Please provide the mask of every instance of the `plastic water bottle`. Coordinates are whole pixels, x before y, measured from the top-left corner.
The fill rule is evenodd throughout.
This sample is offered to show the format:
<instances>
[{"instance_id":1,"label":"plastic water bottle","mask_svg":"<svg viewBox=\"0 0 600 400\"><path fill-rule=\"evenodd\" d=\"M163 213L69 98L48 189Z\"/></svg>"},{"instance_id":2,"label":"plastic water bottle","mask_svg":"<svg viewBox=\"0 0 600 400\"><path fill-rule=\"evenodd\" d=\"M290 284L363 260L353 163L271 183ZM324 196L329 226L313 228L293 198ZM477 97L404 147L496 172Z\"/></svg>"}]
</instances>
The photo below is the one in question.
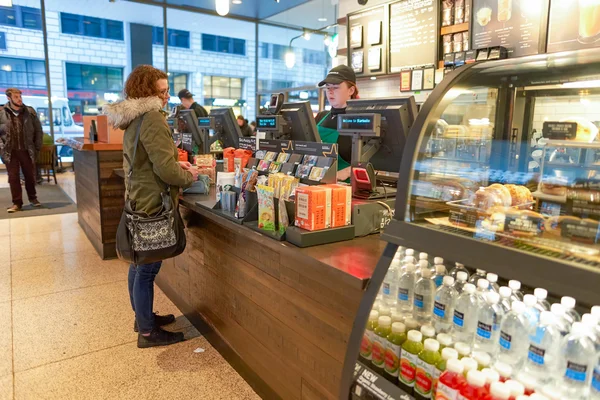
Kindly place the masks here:
<instances>
[{"instance_id":1,"label":"plastic water bottle","mask_svg":"<svg viewBox=\"0 0 600 400\"><path fill-rule=\"evenodd\" d=\"M595 347L590 337L588 328L581 322L577 322L573 324L571 333L562 340L560 359L558 367L558 378L560 382L558 386L562 388L563 398L571 400L581 400L586 399L591 381L593 369L596 363L596 358Z\"/></svg>"},{"instance_id":2,"label":"plastic water bottle","mask_svg":"<svg viewBox=\"0 0 600 400\"><path fill-rule=\"evenodd\" d=\"M428 253L421 252L419 255L419 259L418 264L421 269L427 268L428 269L432 270L431 267L431 265L429 261L429 257ZM421 272L417 271L417 275L418 274ZM433 273L430 275L433 276ZM425 266L426 264L426 268Z\"/></svg>"},{"instance_id":3,"label":"plastic water bottle","mask_svg":"<svg viewBox=\"0 0 600 400\"><path fill-rule=\"evenodd\" d=\"M539 319L540 313L539 309L537 307L537 298L533 295L528 294L524 296L524 300L523 301L526 307L524 314L529 322L529 326L528 331L531 335L539 323Z\"/></svg>"},{"instance_id":4,"label":"plastic water bottle","mask_svg":"<svg viewBox=\"0 0 600 400\"><path fill-rule=\"evenodd\" d=\"M444 276L448 275L447 274L447 271L445 265L444 267L444 262L443 258L437 256L434 260L434 265L433 269L434 269L433 279L436 285L436 287L440 287L442 285Z\"/></svg>"},{"instance_id":5,"label":"plastic water bottle","mask_svg":"<svg viewBox=\"0 0 600 400\"><path fill-rule=\"evenodd\" d=\"M509 287L512 291L512 299L514 300L523 301L524 296L522 292L520 291L521 287L521 282L517 280L510 280L508 284Z\"/></svg>"},{"instance_id":6,"label":"plastic water bottle","mask_svg":"<svg viewBox=\"0 0 600 400\"><path fill-rule=\"evenodd\" d=\"M415 265L411 263L405 265L405 270L399 278L397 290L397 310L405 315L412 315L414 298L415 276Z\"/></svg>"},{"instance_id":7,"label":"plastic water bottle","mask_svg":"<svg viewBox=\"0 0 600 400\"><path fill-rule=\"evenodd\" d=\"M563 337L569 334L572 325L567 318L565 314L565 310L563 305L558 303L554 303L556 304L552 304L551 309L552 314L555 316L556 326L559 331Z\"/></svg>"},{"instance_id":8,"label":"plastic water bottle","mask_svg":"<svg viewBox=\"0 0 600 400\"><path fill-rule=\"evenodd\" d=\"M464 285L463 292L458 298L456 304L453 317L452 335L455 343L458 342L462 342L470 345L472 342L474 337L477 324L477 312L479 305L478 299L475 290L475 285L468 283Z\"/></svg>"},{"instance_id":9,"label":"plastic water bottle","mask_svg":"<svg viewBox=\"0 0 600 400\"><path fill-rule=\"evenodd\" d=\"M431 321L433 310L433 305L435 293L435 285L431 278L431 271L427 268L421 270L421 276L415 284L414 297L413 318L417 320L421 326L427 324Z\"/></svg>"},{"instance_id":10,"label":"plastic water bottle","mask_svg":"<svg viewBox=\"0 0 600 400\"><path fill-rule=\"evenodd\" d=\"M487 281L487 279L482 278L477 281L477 293L479 301L481 304L485 303L486 299L486 295L489 291L490 293L489 286L489 281Z\"/></svg>"},{"instance_id":11,"label":"plastic water bottle","mask_svg":"<svg viewBox=\"0 0 600 400\"><path fill-rule=\"evenodd\" d=\"M487 272L486 271L481 269L477 269L475 274L472 275L469 279L469 283L471 283L477 286L477 282L481 279L485 279L487 274Z\"/></svg>"},{"instance_id":12,"label":"plastic water bottle","mask_svg":"<svg viewBox=\"0 0 600 400\"><path fill-rule=\"evenodd\" d=\"M596 357L596 362L593 373L591 386L590 391L590 399L593 400L600 400L600 355Z\"/></svg>"},{"instance_id":13,"label":"plastic water bottle","mask_svg":"<svg viewBox=\"0 0 600 400\"><path fill-rule=\"evenodd\" d=\"M422 273L425 269L429 271L430 280L433 276L431 272L430 265L428 261L426 260L419 260L416 271L415 272L417 280L423 275Z\"/></svg>"},{"instance_id":14,"label":"plastic water bottle","mask_svg":"<svg viewBox=\"0 0 600 400\"><path fill-rule=\"evenodd\" d=\"M497 361L510 365L514 371L520 369L524 360L528 343L527 326L528 323L523 315L525 308L525 304L519 301L512 302L511 310L503 319L500 330L498 350L496 356Z\"/></svg>"},{"instance_id":15,"label":"plastic water bottle","mask_svg":"<svg viewBox=\"0 0 600 400\"><path fill-rule=\"evenodd\" d=\"M599 322L597 318L591 314L583 314L581 323L582 322L588 327L590 336L594 342L596 347L596 351L600 351L600 329Z\"/></svg>"},{"instance_id":16,"label":"plastic water bottle","mask_svg":"<svg viewBox=\"0 0 600 400\"><path fill-rule=\"evenodd\" d=\"M581 321L581 317L575 309L576 304L576 300L572 297L568 296L563 296L561 299L561 304L565 310L565 318L569 321L571 325L575 322ZM600 316L597 316L600 320Z\"/></svg>"},{"instance_id":17,"label":"plastic water bottle","mask_svg":"<svg viewBox=\"0 0 600 400\"><path fill-rule=\"evenodd\" d=\"M463 291L464 286L467 282L469 276L467 272L463 271L458 271L458 273L456 274L454 287L458 294L460 295Z\"/></svg>"},{"instance_id":18,"label":"plastic water bottle","mask_svg":"<svg viewBox=\"0 0 600 400\"><path fill-rule=\"evenodd\" d=\"M397 302L397 295L396 297L397 289L398 274L400 267L400 261L394 259L389 267L384 279L381 289L382 298L385 303L390 307L395 307Z\"/></svg>"},{"instance_id":19,"label":"plastic water bottle","mask_svg":"<svg viewBox=\"0 0 600 400\"><path fill-rule=\"evenodd\" d=\"M459 272L463 272L467 274L466 282L469 278L469 273L468 271L463 264L457 262L456 261L455 266L448 274L455 278L455 280L458 280L458 274Z\"/></svg>"},{"instance_id":20,"label":"plastic water bottle","mask_svg":"<svg viewBox=\"0 0 600 400\"><path fill-rule=\"evenodd\" d=\"M512 303L511 298L512 292L510 288L506 286L503 286L499 288L500 300L500 304L505 312L506 313L508 313L512 308Z\"/></svg>"},{"instance_id":21,"label":"plastic water bottle","mask_svg":"<svg viewBox=\"0 0 600 400\"><path fill-rule=\"evenodd\" d=\"M591 314L595 316L600 320L600 306L593 306L591 309Z\"/></svg>"},{"instance_id":22,"label":"plastic water bottle","mask_svg":"<svg viewBox=\"0 0 600 400\"><path fill-rule=\"evenodd\" d=\"M451 331L455 305L458 297L458 292L453 288L454 278L448 275L443 278L443 284L437 290L435 296L433 312L433 319L434 327L436 332L447 333Z\"/></svg>"},{"instance_id":23,"label":"plastic water bottle","mask_svg":"<svg viewBox=\"0 0 600 400\"><path fill-rule=\"evenodd\" d=\"M491 355L495 353L496 346L499 340L500 328L503 317L503 311L499 304L499 294L495 292L487 292L485 296L486 301L481 305L477 314L477 327L474 342L474 353L479 352L484 352Z\"/></svg>"},{"instance_id":24,"label":"plastic water bottle","mask_svg":"<svg viewBox=\"0 0 600 400\"><path fill-rule=\"evenodd\" d=\"M489 281L490 287L489 285L489 289L495 292L499 292L499 286L497 282L498 280L498 275L493 273L489 273L486 275L486 279Z\"/></svg>"},{"instance_id":25,"label":"plastic water bottle","mask_svg":"<svg viewBox=\"0 0 600 400\"><path fill-rule=\"evenodd\" d=\"M548 295L548 293L546 289L540 288L536 288L534 291L534 296L537 298L538 308L540 312L545 311L549 311L550 309L550 305L548 301L546 300Z\"/></svg>"}]
</instances>

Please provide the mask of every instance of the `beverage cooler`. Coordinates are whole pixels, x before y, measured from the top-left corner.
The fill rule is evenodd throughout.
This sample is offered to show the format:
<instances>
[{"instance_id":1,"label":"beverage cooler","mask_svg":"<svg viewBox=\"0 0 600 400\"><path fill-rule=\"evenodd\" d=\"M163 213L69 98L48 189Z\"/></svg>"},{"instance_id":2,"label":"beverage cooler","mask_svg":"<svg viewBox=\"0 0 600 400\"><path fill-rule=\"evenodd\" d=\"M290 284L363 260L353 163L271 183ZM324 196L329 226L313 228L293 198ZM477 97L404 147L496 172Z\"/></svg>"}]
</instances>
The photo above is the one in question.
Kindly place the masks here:
<instances>
[{"instance_id":1,"label":"beverage cooler","mask_svg":"<svg viewBox=\"0 0 600 400\"><path fill-rule=\"evenodd\" d=\"M599 399L600 371L598 365L600 302L600 78L600 50L590 50L537 56L466 65L448 75L425 102L409 135L399 177L395 218L381 237L388 243L364 295L348 345L342 378L341 399L516 399L522 393L532 399Z\"/></svg>"}]
</instances>

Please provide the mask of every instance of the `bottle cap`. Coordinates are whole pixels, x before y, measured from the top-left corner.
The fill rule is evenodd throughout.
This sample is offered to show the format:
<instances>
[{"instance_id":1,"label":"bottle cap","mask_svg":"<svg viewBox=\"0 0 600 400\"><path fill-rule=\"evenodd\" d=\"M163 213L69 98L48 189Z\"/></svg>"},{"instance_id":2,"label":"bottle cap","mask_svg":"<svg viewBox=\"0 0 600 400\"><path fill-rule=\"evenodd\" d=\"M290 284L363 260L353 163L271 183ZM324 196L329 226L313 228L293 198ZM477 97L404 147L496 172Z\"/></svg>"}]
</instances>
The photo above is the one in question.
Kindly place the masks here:
<instances>
[{"instance_id":1,"label":"bottle cap","mask_svg":"<svg viewBox=\"0 0 600 400\"><path fill-rule=\"evenodd\" d=\"M391 317L387 316L380 316L378 320L378 325L380 326L387 327L391 326L392 322Z\"/></svg>"},{"instance_id":2,"label":"bottle cap","mask_svg":"<svg viewBox=\"0 0 600 400\"><path fill-rule=\"evenodd\" d=\"M486 271L481 269L476 269L476 274L479 275L484 276L486 275Z\"/></svg>"},{"instance_id":3,"label":"bottle cap","mask_svg":"<svg viewBox=\"0 0 600 400\"><path fill-rule=\"evenodd\" d=\"M512 367L508 364L501 362L496 362L494 366L494 369L499 373L502 378L507 379L512 375Z\"/></svg>"},{"instance_id":4,"label":"bottle cap","mask_svg":"<svg viewBox=\"0 0 600 400\"><path fill-rule=\"evenodd\" d=\"M491 384L500 380L500 376L497 371L494 370L490 368L485 368L481 371L486 377L486 382L487 384Z\"/></svg>"},{"instance_id":5,"label":"bottle cap","mask_svg":"<svg viewBox=\"0 0 600 400\"><path fill-rule=\"evenodd\" d=\"M393 268L397 268L401 266L401 260L397 259L393 259L393 260L391 264L392 269Z\"/></svg>"},{"instance_id":6,"label":"bottle cap","mask_svg":"<svg viewBox=\"0 0 600 400\"><path fill-rule=\"evenodd\" d=\"M478 289L485 290L487 290L488 289L490 285L488 280L486 279L479 279L477 283L477 285Z\"/></svg>"},{"instance_id":7,"label":"bottle cap","mask_svg":"<svg viewBox=\"0 0 600 400\"><path fill-rule=\"evenodd\" d=\"M463 292L464 291L470 294L471 294L475 293L476 289L474 285L470 283L466 283L463 288Z\"/></svg>"},{"instance_id":8,"label":"bottle cap","mask_svg":"<svg viewBox=\"0 0 600 400\"><path fill-rule=\"evenodd\" d=\"M510 289L511 288L513 291L517 291L521 289L521 282L517 280L510 280L508 284Z\"/></svg>"},{"instance_id":9,"label":"bottle cap","mask_svg":"<svg viewBox=\"0 0 600 400\"><path fill-rule=\"evenodd\" d=\"M444 259L441 257L435 257L434 260L434 264L439 265L439 264L443 264L444 263Z\"/></svg>"},{"instance_id":10,"label":"bottle cap","mask_svg":"<svg viewBox=\"0 0 600 400\"><path fill-rule=\"evenodd\" d=\"M565 308L562 304L558 303L554 303L551 307L551 312L557 316L563 316L565 313Z\"/></svg>"},{"instance_id":11,"label":"bottle cap","mask_svg":"<svg viewBox=\"0 0 600 400\"><path fill-rule=\"evenodd\" d=\"M414 250L412 249L406 249L405 254L407 256L413 256L414 254Z\"/></svg>"},{"instance_id":12,"label":"bottle cap","mask_svg":"<svg viewBox=\"0 0 600 400\"><path fill-rule=\"evenodd\" d=\"M523 302L516 300L515 302L514 300L511 306L511 310L519 314L523 313L525 310L525 305Z\"/></svg>"},{"instance_id":13,"label":"bottle cap","mask_svg":"<svg viewBox=\"0 0 600 400\"><path fill-rule=\"evenodd\" d=\"M442 264L438 264L435 266L436 272L436 274L441 275L445 274L446 270L444 265ZM451 275L450 277L452 278Z\"/></svg>"},{"instance_id":14,"label":"bottle cap","mask_svg":"<svg viewBox=\"0 0 600 400\"><path fill-rule=\"evenodd\" d=\"M447 370L454 373L458 374L462 374L464 371L464 366L460 360L456 359L449 359L447 362Z\"/></svg>"},{"instance_id":15,"label":"bottle cap","mask_svg":"<svg viewBox=\"0 0 600 400\"><path fill-rule=\"evenodd\" d=\"M498 275L493 273L489 273L486 275L486 279L491 283L496 283L498 280Z\"/></svg>"},{"instance_id":16,"label":"bottle cap","mask_svg":"<svg viewBox=\"0 0 600 400\"><path fill-rule=\"evenodd\" d=\"M412 318L406 318L404 322L407 328L407 330L415 330L417 329L419 324L418 321Z\"/></svg>"},{"instance_id":17,"label":"bottle cap","mask_svg":"<svg viewBox=\"0 0 600 400\"><path fill-rule=\"evenodd\" d=\"M525 374L521 374L518 378L519 382L524 386L525 390L533 391L537 385L537 381L533 376Z\"/></svg>"},{"instance_id":18,"label":"bottle cap","mask_svg":"<svg viewBox=\"0 0 600 400\"><path fill-rule=\"evenodd\" d=\"M464 282L466 282L468 279L468 274L464 271L459 271L458 273L457 271L456 277L457 281Z\"/></svg>"},{"instance_id":19,"label":"bottle cap","mask_svg":"<svg viewBox=\"0 0 600 400\"><path fill-rule=\"evenodd\" d=\"M540 315L540 324L543 325L553 325L555 322L555 316L552 312L548 311L542 311Z\"/></svg>"},{"instance_id":20,"label":"bottle cap","mask_svg":"<svg viewBox=\"0 0 600 400\"><path fill-rule=\"evenodd\" d=\"M424 252L421 252L419 255L419 259L422 260L428 260L428 254Z\"/></svg>"},{"instance_id":21,"label":"bottle cap","mask_svg":"<svg viewBox=\"0 0 600 400\"><path fill-rule=\"evenodd\" d=\"M434 339L426 339L424 342L424 348L429 351L435 352L439 351L439 349L440 345L438 341Z\"/></svg>"},{"instance_id":22,"label":"bottle cap","mask_svg":"<svg viewBox=\"0 0 600 400\"><path fill-rule=\"evenodd\" d=\"M499 293L502 298L508 298L511 296L512 292L512 291L509 287L505 286L503 286L499 288Z\"/></svg>"},{"instance_id":23,"label":"bottle cap","mask_svg":"<svg viewBox=\"0 0 600 400\"><path fill-rule=\"evenodd\" d=\"M407 335L409 341L416 342L421 342L422 340L422 336L421 332L414 330L410 330Z\"/></svg>"},{"instance_id":24,"label":"bottle cap","mask_svg":"<svg viewBox=\"0 0 600 400\"><path fill-rule=\"evenodd\" d=\"M484 368L489 366L491 362L491 357L488 353L484 352L475 352L473 355L473 359L477 362L479 366Z\"/></svg>"},{"instance_id":25,"label":"bottle cap","mask_svg":"<svg viewBox=\"0 0 600 400\"><path fill-rule=\"evenodd\" d=\"M486 381L485 375L481 372L475 369L473 370L469 370L467 374L467 380L468 384L474 387L479 388L484 386Z\"/></svg>"},{"instance_id":26,"label":"bottle cap","mask_svg":"<svg viewBox=\"0 0 600 400\"><path fill-rule=\"evenodd\" d=\"M491 384L490 389L490 394L495 398L493 399L504 400L508 400L510 397L510 388L505 385L504 383L499 382L495 382Z\"/></svg>"},{"instance_id":27,"label":"bottle cap","mask_svg":"<svg viewBox=\"0 0 600 400\"><path fill-rule=\"evenodd\" d=\"M402 333L406 332L406 325L400 322L394 322L392 325L392 332L395 333Z\"/></svg>"},{"instance_id":28,"label":"bottle cap","mask_svg":"<svg viewBox=\"0 0 600 400\"><path fill-rule=\"evenodd\" d=\"M573 309L574 308L576 304L576 300L572 297L568 296L564 296L561 298L561 302L560 304L567 310Z\"/></svg>"},{"instance_id":29,"label":"bottle cap","mask_svg":"<svg viewBox=\"0 0 600 400\"><path fill-rule=\"evenodd\" d=\"M429 267L429 264L427 260L425 260L421 259L420 261L419 259L419 266L424 269Z\"/></svg>"},{"instance_id":30,"label":"bottle cap","mask_svg":"<svg viewBox=\"0 0 600 400\"><path fill-rule=\"evenodd\" d=\"M372 310L370 313L369 317L369 321L377 321L379 317L379 312L375 310Z\"/></svg>"},{"instance_id":31,"label":"bottle cap","mask_svg":"<svg viewBox=\"0 0 600 400\"><path fill-rule=\"evenodd\" d=\"M571 333L584 333L588 331L588 327L582 322L574 322L571 328Z\"/></svg>"},{"instance_id":32,"label":"bottle cap","mask_svg":"<svg viewBox=\"0 0 600 400\"><path fill-rule=\"evenodd\" d=\"M447 361L451 359L458 359L458 352L454 349L449 347L445 347L442 351L441 354L442 358Z\"/></svg>"},{"instance_id":33,"label":"bottle cap","mask_svg":"<svg viewBox=\"0 0 600 400\"><path fill-rule=\"evenodd\" d=\"M454 347L461 356L467 356L470 354L471 350L470 346L466 343L462 342L459 342L455 343Z\"/></svg>"},{"instance_id":34,"label":"bottle cap","mask_svg":"<svg viewBox=\"0 0 600 400\"><path fill-rule=\"evenodd\" d=\"M463 269L465 268L464 264L457 262L455 262L455 267L459 269Z\"/></svg>"},{"instance_id":35,"label":"bottle cap","mask_svg":"<svg viewBox=\"0 0 600 400\"><path fill-rule=\"evenodd\" d=\"M394 309L391 313L392 324L398 322L404 322L404 315L401 313L395 310Z\"/></svg>"},{"instance_id":36,"label":"bottle cap","mask_svg":"<svg viewBox=\"0 0 600 400\"><path fill-rule=\"evenodd\" d=\"M519 382L515 380L509 380L504 383L509 387L511 396L514 397L521 395L524 395L525 391L525 389L524 385Z\"/></svg>"},{"instance_id":37,"label":"bottle cap","mask_svg":"<svg viewBox=\"0 0 600 400\"><path fill-rule=\"evenodd\" d=\"M435 337L435 329L433 326L429 325L423 325L420 330L420 331L424 337L431 338Z\"/></svg>"},{"instance_id":38,"label":"bottle cap","mask_svg":"<svg viewBox=\"0 0 600 400\"><path fill-rule=\"evenodd\" d=\"M594 328L599 324L599 322L596 316L595 316L591 314L587 313L583 315L582 318L581 322L583 322L586 326Z\"/></svg>"},{"instance_id":39,"label":"bottle cap","mask_svg":"<svg viewBox=\"0 0 600 400\"><path fill-rule=\"evenodd\" d=\"M547 297L548 293L546 289L540 288L536 288L534 291L534 295L537 299L541 300L545 300Z\"/></svg>"},{"instance_id":40,"label":"bottle cap","mask_svg":"<svg viewBox=\"0 0 600 400\"><path fill-rule=\"evenodd\" d=\"M432 273L431 274L431 270L427 266L421 266L421 276L424 278L430 278ZM420 262L423 263L424 263L424 261Z\"/></svg>"},{"instance_id":41,"label":"bottle cap","mask_svg":"<svg viewBox=\"0 0 600 400\"><path fill-rule=\"evenodd\" d=\"M465 372L467 372L473 370L477 370L478 366L477 362L473 359L469 357L463 357L461 360L465 368Z\"/></svg>"},{"instance_id":42,"label":"bottle cap","mask_svg":"<svg viewBox=\"0 0 600 400\"><path fill-rule=\"evenodd\" d=\"M452 286L454 283L454 278L452 276L448 275L443 277L443 284L446 286Z\"/></svg>"},{"instance_id":43,"label":"bottle cap","mask_svg":"<svg viewBox=\"0 0 600 400\"><path fill-rule=\"evenodd\" d=\"M527 307L533 307L536 303L537 305L537 299L534 295L528 294L524 296L524 302Z\"/></svg>"},{"instance_id":44,"label":"bottle cap","mask_svg":"<svg viewBox=\"0 0 600 400\"><path fill-rule=\"evenodd\" d=\"M413 263L409 263L405 265L406 271L409 272L413 273L415 271L416 267Z\"/></svg>"},{"instance_id":45,"label":"bottle cap","mask_svg":"<svg viewBox=\"0 0 600 400\"><path fill-rule=\"evenodd\" d=\"M600 306L593 306L591 309L591 314L597 316L600 320Z\"/></svg>"},{"instance_id":46,"label":"bottle cap","mask_svg":"<svg viewBox=\"0 0 600 400\"><path fill-rule=\"evenodd\" d=\"M391 316L391 310L389 306L385 305L381 305L379 308L380 317L381 316Z\"/></svg>"},{"instance_id":47,"label":"bottle cap","mask_svg":"<svg viewBox=\"0 0 600 400\"><path fill-rule=\"evenodd\" d=\"M499 301L499 294L495 292L490 292L486 293L486 300L488 304L497 304Z\"/></svg>"},{"instance_id":48,"label":"bottle cap","mask_svg":"<svg viewBox=\"0 0 600 400\"><path fill-rule=\"evenodd\" d=\"M451 335L444 333L440 333L437 335L437 339L440 344L446 347L449 347L452 343L452 339Z\"/></svg>"}]
</instances>

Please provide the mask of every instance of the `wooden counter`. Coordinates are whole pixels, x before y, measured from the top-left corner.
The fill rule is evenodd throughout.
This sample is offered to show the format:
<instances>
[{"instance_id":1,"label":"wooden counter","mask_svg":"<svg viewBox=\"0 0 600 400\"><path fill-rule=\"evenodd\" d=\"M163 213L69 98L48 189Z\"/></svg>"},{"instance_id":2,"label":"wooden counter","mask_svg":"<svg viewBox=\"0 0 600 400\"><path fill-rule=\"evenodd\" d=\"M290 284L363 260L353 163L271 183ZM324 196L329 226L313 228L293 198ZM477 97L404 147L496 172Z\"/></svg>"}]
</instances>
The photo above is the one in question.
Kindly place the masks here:
<instances>
[{"instance_id":1,"label":"wooden counter","mask_svg":"<svg viewBox=\"0 0 600 400\"><path fill-rule=\"evenodd\" d=\"M78 216L78 222L97 251L103 259L116 258L115 244L117 228L124 205L125 188L123 179L115 173L115 169L122 168L123 162L122 144L87 143L82 150L73 150Z\"/></svg>"},{"instance_id":2,"label":"wooden counter","mask_svg":"<svg viewBox=\"0 0 600 400\"><path fill-rule=\"evenodd\" d=\"M377 235L346 242L302 249L287 243L278 242L217 215L210 211L215 201L206 196L183 196L180 209L187 226L187 249L181 256L165 261L157 280L158 285L192 321L204 320L218 336L268 388L267 392L258 391L264 398L301 399L336 399L348 340L365 287L385 246ZM202 206L195 205L200 199Z\"/></svg>"}]
</instances>

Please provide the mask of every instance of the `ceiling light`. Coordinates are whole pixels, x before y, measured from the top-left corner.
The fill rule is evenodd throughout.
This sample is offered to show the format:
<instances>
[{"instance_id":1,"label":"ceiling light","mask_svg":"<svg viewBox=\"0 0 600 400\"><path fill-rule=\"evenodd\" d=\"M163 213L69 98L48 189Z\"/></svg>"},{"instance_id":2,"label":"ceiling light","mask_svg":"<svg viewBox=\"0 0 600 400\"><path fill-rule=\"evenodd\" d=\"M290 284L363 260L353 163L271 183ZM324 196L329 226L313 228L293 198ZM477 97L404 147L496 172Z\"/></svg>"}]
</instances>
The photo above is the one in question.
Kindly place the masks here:
<instances>
[{"instance_id":1,"label":"ceiling light","mask_svg":"<svg viewBox=\"0 0 600 400\"><path fill-rule=\"evenodd\" d=\"M369 79L373 80L376 80L378 78L374 76Z\"/></svg>"},{"instance_id":2,"label":"ceiling light","mask_svg":"<svg viewBox=\"0 0 600 400\"><path fill-rule=\"evenodd\" d=\"M305 30L303 34L303 38L306 40L310 40L311 36L311 35L310 31L306 30Z\"/></svg>"},{"instance_id":3,"label":"ceiling light","mask_svg":"<svg viewBox=\"0 0 600 400\"><path fill-rule=\"evenodd\" d=\"M232 0L232 4L237 5L242 4L242 0Z\"/></svg>"},{"instance_id":4,"label":"ceiling light","mask_svg":"<svg viewBox=\"0 0 600 400\"><path fill-rule=\"evenodd\" d=\"M226 16L229 12L229 0L215 0L216 11L219 15L224 16Z\"/></svg>"},{"instance_id":5,"label":"ceiling light","mask_svg":"<svg viewBox=\"0 0 600 400\"><path fill-rule=\"evenodd\" d=\"M0 0L0 6L7 7L12 7L13 5L13 4L12 0Z\"/></svg>"},{"instance_id":6,"label":"ceiling light","mask_svg":"<svg viewBox=\"0 0 600 400\"><path fill-rule=\"evenodd\" d=\"M326 22L327 20L327 18L323 17L318 18L318 21L321 22Z\"/></svg>"},{"instance_id":7,"label":"ceiling light","mask_svg":"<svg viewBox=\"0 0 600 400\"><path fill-rule=\"evenodd\" d=\"M290 48L286 54L285 55L285 64L288 69L290 69L294 67L295 65L296 59L294 51Z\"/></svg>"}]
</instances>

